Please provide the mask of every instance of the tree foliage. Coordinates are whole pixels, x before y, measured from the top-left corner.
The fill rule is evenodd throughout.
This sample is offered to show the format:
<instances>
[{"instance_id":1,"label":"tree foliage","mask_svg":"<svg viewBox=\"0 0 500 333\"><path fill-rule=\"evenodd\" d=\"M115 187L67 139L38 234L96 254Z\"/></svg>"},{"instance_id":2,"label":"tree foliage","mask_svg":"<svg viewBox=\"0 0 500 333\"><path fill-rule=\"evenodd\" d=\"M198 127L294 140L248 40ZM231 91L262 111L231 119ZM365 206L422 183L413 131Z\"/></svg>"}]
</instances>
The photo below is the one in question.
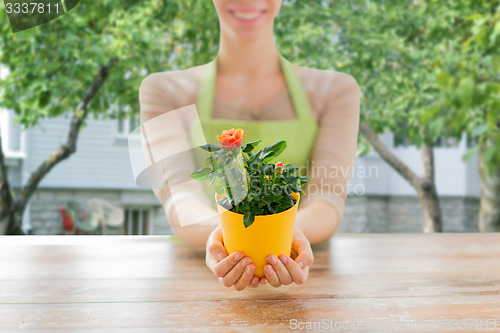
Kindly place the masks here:
<instances>
[{"instance_id":1,"label":"tree foliage","mask_svg":"<svg viewBox=\"0 0 500 333\"><path fill-rule=\"evenodd\" d=\"M137 114L139 109L137 91L141 81L149 73L194 65L193 57L186 57L183 48L189 48L199 64L208 61L211 55L198 51L212 49L216 44L215 34L206 38L202 31L217 30L217 19L208 2L146 0L140 1L121 1L105 0L97 2L81 1L78 6L64 16L38 27L13 34L4 10L0 10L0 64L11 73L0 84L1 98L0 107L15 110L20 122L27 126L34 126L40 118L57 116L73 111L94 79L99 67L113 59L118 59L105 84L89 106L90 113L97 117L118 117L116 105L121 104L129 114ZM194 19L204 16L204 20Z\"/></svg>"},{"instance_id":2,"label":"tree foliage","mask_svg":"<svg viewBox=\"0 0 500 333\"><path fill-rule=\"evenodd\" d=\"M465 131L476 146L465 156L466 160L483 147L485 152L480 155L490 175L495 170L500 169L500 2L496 1L468 13L460 23L462 34L455 36L453 55L448 61L440 63L436 71L436 77L440 90L436 106L421 117L423 122L438 122L448 135L458 137Z\"/></svg>"},{"instance_id":3,"label":"tree foliage","mask_svg":"<svg viewBox=\"0 0 500 333\"><path fill-rule=\"evenodd\" d=\"M441 136L456 137L459 141L464 132L481 137L480 141L493 136L496 148L492 148L488 157L499 156L500 143L493 132L498 132L498 101L500 26L498 13L500 1L484 1L459 0L450 2L434 1L358 0L349 2L330 2L330 8L339 32L332 56L337 69L351 73L360 83L363 93L362 116L378 134L388 129L395 134L397 140L405 137L409 142L419 146L425 142L431 143Z\"/></svg>"}]
</instances>

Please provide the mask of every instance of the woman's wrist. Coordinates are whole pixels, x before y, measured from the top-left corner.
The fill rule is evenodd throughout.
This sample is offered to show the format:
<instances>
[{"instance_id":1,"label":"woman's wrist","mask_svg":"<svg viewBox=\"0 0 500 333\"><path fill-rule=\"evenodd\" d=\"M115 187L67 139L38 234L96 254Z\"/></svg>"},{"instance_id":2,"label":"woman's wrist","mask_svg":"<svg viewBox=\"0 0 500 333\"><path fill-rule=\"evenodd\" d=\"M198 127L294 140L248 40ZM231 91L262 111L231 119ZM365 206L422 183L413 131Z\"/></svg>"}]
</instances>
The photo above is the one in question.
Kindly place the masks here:
<instances>
[{"instance_id":1,"label":"woman's wrist","mask_svg":"<svg viewBox=\"0 0 500 333\"><path fill-rule=\"evenodd\" d=\"M334 207L327 202L320 200L316 200L309 202L298 211L296 220L296 224L312 245L326 240L333 235L337 228L339 223L337 213Z\"/></svg>"}]
</instances>

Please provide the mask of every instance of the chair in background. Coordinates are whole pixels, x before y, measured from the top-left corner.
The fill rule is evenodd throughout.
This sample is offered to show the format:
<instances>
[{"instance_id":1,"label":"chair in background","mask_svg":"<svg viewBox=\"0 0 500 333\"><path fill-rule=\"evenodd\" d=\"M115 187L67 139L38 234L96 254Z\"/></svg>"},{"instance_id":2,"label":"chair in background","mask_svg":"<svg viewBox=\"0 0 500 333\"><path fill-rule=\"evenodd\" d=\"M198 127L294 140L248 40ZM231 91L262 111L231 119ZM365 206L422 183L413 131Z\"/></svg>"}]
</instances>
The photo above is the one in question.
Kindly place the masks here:
<instances>
[{"instance_id":1,"label":"chair in background","mask_svg":"<svg viewBox=\"0 0 500 333\"><path fill-rule=\"evenodd\" d=\"M75 226L75 234L79 234L81 232L92 234L99 226L99 216L95 213L87 214L81 211L81 206L79 202L70 199L67 203L67 211L69 216L71 216Z\"/></svg>"},{"instance_id":2,"label":"chair in background","mask_svg":"<svg viewBox=\"0 0 500 333\"><path fill-rule=\"evenodd\" d=\"M61 235L67 234L70 233L70 234L74 234L75 230L74 229L74 223L72 218L69 214L68 216L67 210L65 207L61 207L58 211L61 217L62 225Z\"/></svg>"},{"instance_id":3,"label":"chair in background","mask_svg":"<svg viewBox=\"0 0 500 333\"><path fill-rule=\"evenodd\" d=\"M92 212L98 216L100 221L102 235L106 235L106 228L115 229L121 229L124 223L124 219L125 215L123 208L119 207L113 205L107 201L100 199L90 199L87 203Z\"/></svg>"}]
</instances>

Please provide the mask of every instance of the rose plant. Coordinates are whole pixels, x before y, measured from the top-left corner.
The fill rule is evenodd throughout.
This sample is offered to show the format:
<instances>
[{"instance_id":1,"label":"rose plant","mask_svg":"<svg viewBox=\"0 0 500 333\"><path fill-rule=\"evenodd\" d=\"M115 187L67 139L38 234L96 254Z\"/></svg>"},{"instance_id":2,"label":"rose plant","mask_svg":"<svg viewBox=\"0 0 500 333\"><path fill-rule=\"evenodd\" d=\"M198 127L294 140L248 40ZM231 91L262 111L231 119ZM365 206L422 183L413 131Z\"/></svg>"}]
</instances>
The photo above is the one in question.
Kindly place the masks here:
<instances>
[{"instance_id":1,"label":"rose plant","mask_svg":"<svg viewBox=\"0 0 500 333\"><path fill-rule=\"evenodd\" d=\"M217 194L223 197L218 200L217 204L235 213L244 214L243 221L245 228L252 225L256 216L276 214L287 210L293 207L297 200L291 194L296 193L303 193L301 186L311 180L306 177L300 176L298 167L291 164L284 165L281 161L275 164L269 162L282 153L286 147L286 141L279 141L256 152L252 151L262 140L253 141L242 145L244 129L233 129L225 130L217 138L217 144L206 144L199 147L209 153L204 167L192 173L191 177L196 180L209 183Z\"/></svg>"}]
</instances>

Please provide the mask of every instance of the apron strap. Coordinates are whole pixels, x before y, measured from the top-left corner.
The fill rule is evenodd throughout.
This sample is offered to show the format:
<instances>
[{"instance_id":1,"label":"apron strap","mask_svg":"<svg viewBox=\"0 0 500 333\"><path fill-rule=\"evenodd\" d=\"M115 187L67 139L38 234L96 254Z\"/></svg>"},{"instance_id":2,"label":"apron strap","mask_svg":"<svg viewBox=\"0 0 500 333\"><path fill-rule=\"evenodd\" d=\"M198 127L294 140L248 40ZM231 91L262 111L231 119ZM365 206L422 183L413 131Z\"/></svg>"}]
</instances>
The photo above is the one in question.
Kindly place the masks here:
<instances>
[{"instance_id":1,"label":"apron strap","mask_svg":"<svg viewBox=\"0 0 500 333\"><path fill-rule=\"evenodd\" d=\"M197 104L197 108L200 120L208 120L212 117L215 94L215 82L217 70L217 63L215 59L208 63L204 72L201 79L200 84Z\"/></svg>"},{"instance_id":2,"label":"apron strap","mask_svg":"<svg viewBox=\"0 0 500 333\"><path fill-rule=\"evenodd\" d=\"M279 53L281 66L283 71L288 90L292 100L297 119L314 119L310 107L308 99L301 82L292 64ZM215 93L215 82L217 70L217 61L215 59L208 63L202 76L200 83L197 108L200 120L207 120L212 118Z\"/></svg>"},{"instance_id":3,"label":"apron strap","mask_svg":"<svg viewBox=\"0 0 500 333\"><path fill-rule=\"evenodd\" d=\"M282 66L282 68L290 95L293 103L296 115L298 119L312 119L316 122L312 114L309 103L306 93L298 76L292 64L280 54L280 59Z\"/></svg>"}]
</instances>

